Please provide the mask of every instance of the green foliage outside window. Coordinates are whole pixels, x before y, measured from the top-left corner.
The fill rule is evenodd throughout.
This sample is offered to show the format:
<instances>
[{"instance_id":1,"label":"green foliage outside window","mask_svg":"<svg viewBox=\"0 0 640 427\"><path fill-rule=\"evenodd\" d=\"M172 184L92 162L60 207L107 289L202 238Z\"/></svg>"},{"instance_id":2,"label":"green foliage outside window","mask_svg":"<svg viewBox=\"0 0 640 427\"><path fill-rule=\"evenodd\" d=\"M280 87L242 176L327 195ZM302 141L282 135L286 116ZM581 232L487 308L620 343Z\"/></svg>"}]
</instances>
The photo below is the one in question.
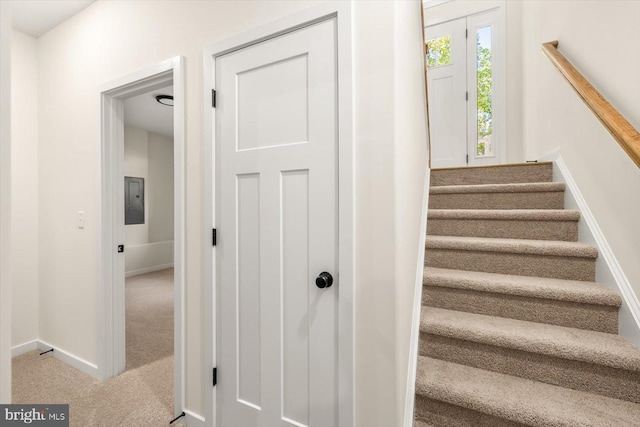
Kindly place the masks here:
<instances>
[{"instance_id":1,"label":"green foliage outside window","mask_svg":"<svg viewBox=\"0 0 640 427\"><path fill-rule=\"evenodd\" d=\"M451 36L445 36L430 40L427 43L428 48L427 57L427 63L429 67L435 67L449 64L451 61Z\"/></svg>"},{"instance_id":2,"label":"green foliage outside window","mask_svg":"<svg viewBox=\"0 0 640 427\"><path fill-rule=\"evenodd\" d=\"M482 46L480 40L480 33L478 30L476 39L477 51L477 128L478 134L477 155L491 155L493 150L490 144L490 138L492 134L492 61L491 48Z\"/></svg>"}]
</instances>

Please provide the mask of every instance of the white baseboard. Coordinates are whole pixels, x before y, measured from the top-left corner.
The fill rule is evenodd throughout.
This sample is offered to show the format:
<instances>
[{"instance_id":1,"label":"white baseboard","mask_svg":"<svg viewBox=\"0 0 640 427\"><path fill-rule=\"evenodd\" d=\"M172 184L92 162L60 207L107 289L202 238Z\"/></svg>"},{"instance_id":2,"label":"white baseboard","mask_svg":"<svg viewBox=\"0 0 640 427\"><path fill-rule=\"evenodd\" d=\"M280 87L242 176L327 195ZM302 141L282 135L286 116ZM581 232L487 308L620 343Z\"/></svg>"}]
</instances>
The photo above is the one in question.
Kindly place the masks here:
<instances>
[{"instance_id":1,"label":"white baseboard","mask_svg":"<svg viewBox=\"0 0 640 427\"><path fill-rule=\"evenodd\" d=\"M186 415L185 416L186 425L189 427L204 427L205 425L205 419L204 417L189 410L185 409L184 411Z\"/></svg>"},{"instance_id":2,"label":"white baseboard","mask_svg":"<svg viewBox=\"0 0 640 427\"><path fill-rule=\"evenodd\" d=\"M619 314L619 334L636 346L640 348L640 302L629 281L622 269L588 205L578 187L560 153L557 150L538 159L542 161L553 161L553 171L554 181L566 183L565 200L565 208L579 210L581 217L579 224L579 241L595 245L598 249L599 255L596 261L596 281L618 292L622 298L622 304Z\"/></svg>"},{"instance_id":3,"label":"white baseboard","mask_svg":"<svg viewBox=\"0 0 640 427\"><path fill-rule=\"evenodd\" d=\"M37 348L42 351L46 351L53 348L55 350L50 354L58 360L76 369L97 379L100 379L97 366L55 346L41 340L37 340Z\"/></svg>"},{"instance_id":4,"label":"white baseboard","mask_svg":"<svg viewBox=\"0 0 640 427\"><path fill-rule=\"evenodd\" d=\"M415 386L417 375L417 367L420 332L420 323L422 303L422 297L425 251L425 244L427 228L428 205L430 182L430 169L427 169L424 186L423 205L418 252L418 260L414 293L414 300L412 318L412 325L410 341L409 361L408 365L404 415L404 427L412 427L414 419L415 393Z\"/></svg>"},{"instance_id":5,"label":"white baseboard","mask_svg":"<svg viewBox=\"0 0 640 427\"><path fill-rule=\"evenodd\" d=\"M28 352L36 350L43 351L54 349L51 355L62 362L79 370L84 373L89 375L99 380L98 370L97 366L78 357L70 353L41 340L37 339L12 347L11 350L12 358L19 356Z\"/></svg>"},{"instance_id":6,"label":"white baseboard","mask_svg":"<svg viewBox=\"0 0 640 427\"><path fill-rule=\"evenodd\" d=\"M13 346L11 349L11 354L12 358L19 356L28 352L33 351L38 349L38 340L32 340L19 345Z\"/></svg>"},{"instance_id":7,"label":"white baseboard","mask_svg":"<svg viewBox=\"0 0 640 427\"><path fill-rule=\"evenodd\" d=\"M169 268L173 268L174 264L172 263L168 263L170 264L166 264L155 266L149 267L141 269L125 272L125 277L130 277L134 276L153 272Z\"/></svg>"}]
</instances>

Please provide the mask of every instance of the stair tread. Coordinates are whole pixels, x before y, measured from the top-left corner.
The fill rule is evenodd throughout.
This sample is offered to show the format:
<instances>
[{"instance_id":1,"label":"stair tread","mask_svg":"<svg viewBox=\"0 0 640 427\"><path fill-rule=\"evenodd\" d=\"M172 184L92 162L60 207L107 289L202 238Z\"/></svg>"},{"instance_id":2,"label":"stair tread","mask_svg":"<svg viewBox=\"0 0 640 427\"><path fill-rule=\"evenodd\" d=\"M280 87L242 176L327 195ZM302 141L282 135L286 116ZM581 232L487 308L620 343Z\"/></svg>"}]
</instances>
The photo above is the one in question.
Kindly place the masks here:
<instances>
[{"instance_id":1,"label":"stair tread","mask_svg":"<svg viewBox=\"0 0 640 427\"><path fill-rule=\"evenodd\" d=\"M614 291L599 283L570 280L511 275L429 267L424 268L423 282L424 286L434 286L511 295L526 297L574 302L586 304L603 305L618 307L622 304L621 297Z\"/></svg>"},{"instance_id":2,"label":"stair tread","mask_svg":"<svg viewBox=\"0 0 640 427\"><path fill-rule=\"evenodd\" d=\"M436 236L427 236L425 242L426 249L469 250L487 252L504 252L525 254L555 256L593 258L597 258L598 254L597 248L592 245L578 242L555 241L520 239L488 238L480 237Z\"/></svg>"},{"instance_id":3,"label":"stair tread","mask_svg":"<svg viewBox=\"0 0 640 427\"><path fill-rule=\"evenodd\" d=\"M511 210L497 209L428 209L428 219L458 219L462 220L473 219L506 220L550 221L577 221L581 218L579 211L575 210L543 209L515 209Z\"/></svg>"},{"instance_id":4,"label":"stair tread","mask_svg":"<svg viewBox=\"0 0 640 427\"><path fill-rule=\"evenodd\" d=\"M560 192L565 190L565 184L560 182L540 182L538 183L524 183L502 184L475 184L436 186L430 187L430 194L458 194L481 193L519 193L542 192Z\"/></svg>"},{"instance_id":5,"label":"stair tread","mask_svg":"<svg viewBox=\"0 0 640 427\"><path fill-rule=\"evenodd\" d=\"M640 418L640 405L626 401L521 378L420 356L418 362L418 372L416 386L416 394L448 403L528 425L567 426L637 426Z\"/></svg>"},{"instance_id":6,"label":"stair tread","mask_svg":"<svg viewBox=\"0 0 640 427\"><path fill-rule=\"evenodd\" d=\"M439 171L454 170L467 170L478 169L485 170L502 168L521 167L542 167L551 165L554 163L551 161L544 161L540 162L526 162L503 164L489 165L471 166L467 165L463 166L446 167L432 168L431 171L435 172Z\"/></svg>"},{"instance_id":7,"label":"stair tread","mask_svg":"<svg viewBox=\"0 0 640 427\"><path fill-rule=\"evenodd\" d=\"M596 364L614 368L640 372L640 350L618 335L540 323L423 306L421 314L420 331L424 333L509 348L561 358Z\"/></svg>"}]
</instances>

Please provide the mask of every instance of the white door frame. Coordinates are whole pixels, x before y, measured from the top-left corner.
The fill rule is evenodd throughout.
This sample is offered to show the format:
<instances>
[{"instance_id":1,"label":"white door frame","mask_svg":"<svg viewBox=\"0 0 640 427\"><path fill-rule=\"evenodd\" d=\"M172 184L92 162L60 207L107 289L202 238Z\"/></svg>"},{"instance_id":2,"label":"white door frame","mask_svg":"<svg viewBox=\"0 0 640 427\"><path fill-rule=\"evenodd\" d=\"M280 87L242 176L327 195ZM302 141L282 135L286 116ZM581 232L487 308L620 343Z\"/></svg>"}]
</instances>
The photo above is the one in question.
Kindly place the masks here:
<instances>
[{"instance_id":1,"label":"white door frame","mask_svg":"<svg viewBox=\"0 0 640 427\"><path fill-rule=\"evenodd\" d=\"M109 82L99 87L101 151L100 170L101 218L98 238L101 244L98 291L98 370L101 381L125 371L125 253L117 253L117 246L124 243L124 99L173 84L174 102L174 316L174 411L177 416L184 408L185 347L184 340L185 230L184 214L185 206L184 148L185 142L185 59L180 55Z\"/></svg>"},{"instance_id":2,"label":"white door frame","mask_svg":"<svg viewBox=\"0 0 640 427\"><path fill-rule=\"evenodd\" d=\"M216 138L216 127L211 98L215 83L215 59L220 56L307 26L326 19L335 18L337 22L338 69L338 188L339 220L338 260L340 279L338 302L338 369L339 425L344 427L355 426L354 390L355 386L354 347L354 162L352 91L353 87L352 76L351 2L326 2L289 16L209 45L203 51L204 80L205 164L205 192L204 215L206 235L204 244L205 352L205 371L210 372L216 365L216 332L217 324L216 301L216 251L211 242L211 230L216 225L215 208L217 190L214 173ZM205 426L210 427L216 426L215 390L208 379L205 383Z\"/></svg>"}]
</instances>

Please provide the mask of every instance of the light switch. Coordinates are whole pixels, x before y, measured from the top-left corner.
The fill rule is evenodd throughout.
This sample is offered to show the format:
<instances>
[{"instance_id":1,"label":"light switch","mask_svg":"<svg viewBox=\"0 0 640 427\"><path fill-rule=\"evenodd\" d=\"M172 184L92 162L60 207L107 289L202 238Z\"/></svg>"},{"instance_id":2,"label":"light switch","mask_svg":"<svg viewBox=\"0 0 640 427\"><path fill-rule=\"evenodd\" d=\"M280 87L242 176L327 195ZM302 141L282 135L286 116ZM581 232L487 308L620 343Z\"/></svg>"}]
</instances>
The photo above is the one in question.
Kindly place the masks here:
<instances>
[{"instance_id":1,"label":"light switch","mask_svg":"<svg viewBox=\"0 0 640 427\"><path fill-rule=\"evenodd\" d=\"M84 229L85 226L84 213L85 215L84 211L78 211L78 228L80 229Z\"/></svg>"}]
</instances>

